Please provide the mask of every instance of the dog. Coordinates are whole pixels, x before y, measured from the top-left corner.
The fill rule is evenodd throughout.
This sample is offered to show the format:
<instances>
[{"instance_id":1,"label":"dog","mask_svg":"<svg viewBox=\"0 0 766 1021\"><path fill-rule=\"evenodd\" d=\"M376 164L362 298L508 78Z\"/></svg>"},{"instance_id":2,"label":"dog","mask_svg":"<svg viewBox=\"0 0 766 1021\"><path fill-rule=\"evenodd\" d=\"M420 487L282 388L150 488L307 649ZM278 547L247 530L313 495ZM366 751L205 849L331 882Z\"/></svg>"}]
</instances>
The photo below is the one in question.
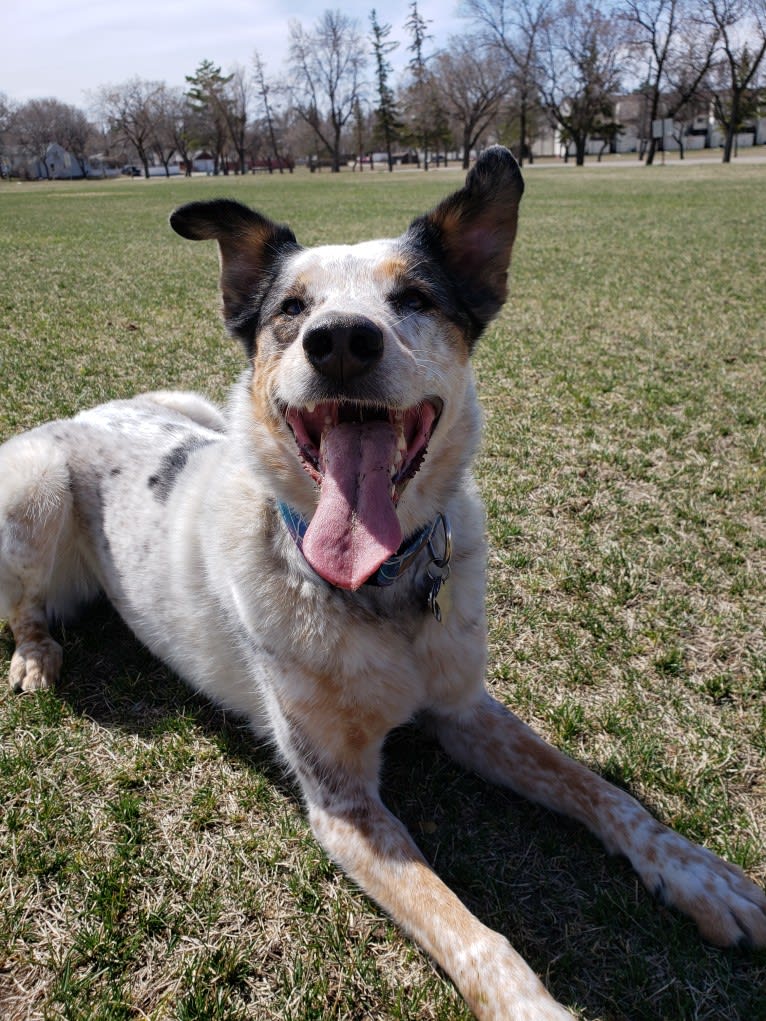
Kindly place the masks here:
<instances>
[{"instance_id":1,"label":"dog","mask_svg":"<svg viewBox=\"0 0 766 1021\"><path fill-rule=\"evenodd\" d=\"M766 945L766 896L743 872L658 823L633 798L547 744L486 691L485 548L483 509L471 469L481 429L470 357L479 338L503 304L524 181L509 151L492 146L480 156L460 188L394 239L303 249L291 230L232 200L196 201L174 210L169 223L185 239L218 241L223 314L229 332L243 343L248 363L225 413L194 394L159 391L109 403L12 438L0 450L0 615L8 619L16 644L9 671L11 688L28 692L55 684L63 659L49 622L69 619L99 592L107 597L141 641L201 693L246 718L257 735L271 739L300 785L313 833L329 855L440 964L480 1020L571 1018L503 936L483 925L433 873L403 825L384 807L377 788L382 746L388 731L418 715L460 764L590 828L611 852L625 854L648 889L695 920L704 938L717 945Z\"/></svg>"}]
</instances>

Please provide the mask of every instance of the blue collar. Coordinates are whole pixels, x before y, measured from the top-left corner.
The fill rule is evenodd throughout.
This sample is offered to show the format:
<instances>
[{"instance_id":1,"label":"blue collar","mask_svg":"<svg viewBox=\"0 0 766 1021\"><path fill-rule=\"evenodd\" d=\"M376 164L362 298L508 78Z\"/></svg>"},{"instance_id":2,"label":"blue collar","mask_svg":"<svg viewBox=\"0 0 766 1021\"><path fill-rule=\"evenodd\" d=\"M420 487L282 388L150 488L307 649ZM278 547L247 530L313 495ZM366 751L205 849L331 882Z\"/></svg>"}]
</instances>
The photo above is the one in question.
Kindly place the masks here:
<instances>
[{"instance_id":1,"label":"blue collar","mask_svg":"<svg viewBox=\"0 0 766 1021\"><path fill-rule=\"evenodd\" d=\"M419 553L430 543L440 516L438 516L436 521L423 527L403 543L396 553L383 562L376 572L367 579L363 584L378 587L386 587L391 585L413 564ZM302 551L302 541L308 527L306 519L296 510L280 500L277 505L281 516L290 534L298 547Z\"/></svg>"}]
</instances>

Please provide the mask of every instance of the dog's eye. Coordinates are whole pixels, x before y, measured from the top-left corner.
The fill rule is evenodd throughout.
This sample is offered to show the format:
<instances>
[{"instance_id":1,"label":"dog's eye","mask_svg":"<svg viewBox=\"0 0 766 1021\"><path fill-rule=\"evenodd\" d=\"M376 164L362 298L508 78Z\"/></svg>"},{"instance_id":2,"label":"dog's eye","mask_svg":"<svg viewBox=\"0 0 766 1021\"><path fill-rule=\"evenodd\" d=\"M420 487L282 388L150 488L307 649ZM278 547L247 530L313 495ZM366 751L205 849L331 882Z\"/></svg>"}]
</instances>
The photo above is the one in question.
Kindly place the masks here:
<instances>
[{"instance_id":1,"label":"dog's eye","mask_svg":"<svg viewBox=\"0 0 766 1021\"><path fill-rule=\"evenodd\" d=\"M427 310L432 307L432 303L428 297L421 291L416 288L407 288L407 289L393 296L393 304L401 311L407 313L415 313Z\"/></svg>"},{"instance_id":2,"label":"dog's eye","mask_svg":"<svg viewBox=\"0 0 766 1021\"><path fill-rule=\"evenodd\" d=\"M281 309L282 313L290 317L297 317L305 310L306 304L300 299L295 297L291 297L282 302Z\"/></svg>"}]
</instances>

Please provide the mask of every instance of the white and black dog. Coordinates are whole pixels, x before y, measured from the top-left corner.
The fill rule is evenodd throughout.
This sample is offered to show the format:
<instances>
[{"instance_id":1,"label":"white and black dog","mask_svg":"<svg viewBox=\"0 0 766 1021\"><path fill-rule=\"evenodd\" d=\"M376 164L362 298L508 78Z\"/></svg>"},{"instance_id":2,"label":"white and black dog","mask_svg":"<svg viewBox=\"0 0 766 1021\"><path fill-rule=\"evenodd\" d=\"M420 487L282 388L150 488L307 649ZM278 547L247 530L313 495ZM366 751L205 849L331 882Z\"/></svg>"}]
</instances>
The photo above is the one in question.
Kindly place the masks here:
<instances>
[{"instance_id":1,"label":"white and black dog","mask_svg":"<svg viewBox=\"0 0 766 1021\"><path fill-rule=\"evenodd\" d=\"M569 1018L503 936L480 923L430 869L402 824L384 807L377 792L381 749L389 730L422 713L448 752L470 769L584 823L612 851L626 855L647 887L696 921L704 937L717 945L766 945L766 896L740 870L662 826L629 796L546 744L486 692L486 659L484 516L471 468L481 428L469 355L481 333L503 304L523 182L510 152L495 146L481 155L461 189L412 224L401 238L301 249L292 232L232 200L192 203L173 212L171 226L187 239L215 239L220 246L223 307L227 327L247 348L248 366L225 413L191 393L158 392L114 402L13 438L0 449L0 614L9 619L16 643L9 679L14 690L52 686L61 670L61 649L48 631L51 619L67 619L98 592L104 592L140 640L198 690L247 718L255 733L271 737L300 783L313 831L330 856L406 929L450 975L477 1016L486 1020Z\"/></svg>"}]
</instances>

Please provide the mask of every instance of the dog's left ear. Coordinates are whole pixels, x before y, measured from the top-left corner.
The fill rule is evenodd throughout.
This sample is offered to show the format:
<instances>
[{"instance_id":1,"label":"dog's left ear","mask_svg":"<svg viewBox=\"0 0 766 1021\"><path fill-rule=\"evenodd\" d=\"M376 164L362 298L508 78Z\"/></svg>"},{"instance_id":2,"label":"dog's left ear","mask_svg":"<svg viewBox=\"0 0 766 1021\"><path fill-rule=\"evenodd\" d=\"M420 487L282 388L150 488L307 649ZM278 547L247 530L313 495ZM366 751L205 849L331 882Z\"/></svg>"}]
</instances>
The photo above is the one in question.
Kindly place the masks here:
<instances>
[{"instance_id":1,"label":"dog's left ear","mask_svg":"<svg viewBox=\"0 0 766 1021\"><path fill-rule=\"evenodd\" d=\"M492 146L482 153L469 173L464 187L444 200L431 212L413 221L405 237L423 248L445 268L454 285L458 302L467 314L467 324L472 341L476 340L503 305L507 295L507 281L511 252L517 229L518 210L524 188L523 179L518 164L509 150L501 146Z\"/></svg>"},{"instance_id":2,"label":"dog's left ear","mask_svg":"<svg viewBox=\"0 0 766 1021\"><path fill-rule=\"evenodd\" d=\"M280 257L287 251L295 251L299 248L294 235L288 227L276 223L241 203L225 199L189 203L176 209L170 216L170 225L179 235L192 240L217 240L220 252L221 270L220 284L222 293L224 318L229 331L243 342L249 355L253 353L258 325L259 300L275 273Z\"/></svg>"}]
</instances>

